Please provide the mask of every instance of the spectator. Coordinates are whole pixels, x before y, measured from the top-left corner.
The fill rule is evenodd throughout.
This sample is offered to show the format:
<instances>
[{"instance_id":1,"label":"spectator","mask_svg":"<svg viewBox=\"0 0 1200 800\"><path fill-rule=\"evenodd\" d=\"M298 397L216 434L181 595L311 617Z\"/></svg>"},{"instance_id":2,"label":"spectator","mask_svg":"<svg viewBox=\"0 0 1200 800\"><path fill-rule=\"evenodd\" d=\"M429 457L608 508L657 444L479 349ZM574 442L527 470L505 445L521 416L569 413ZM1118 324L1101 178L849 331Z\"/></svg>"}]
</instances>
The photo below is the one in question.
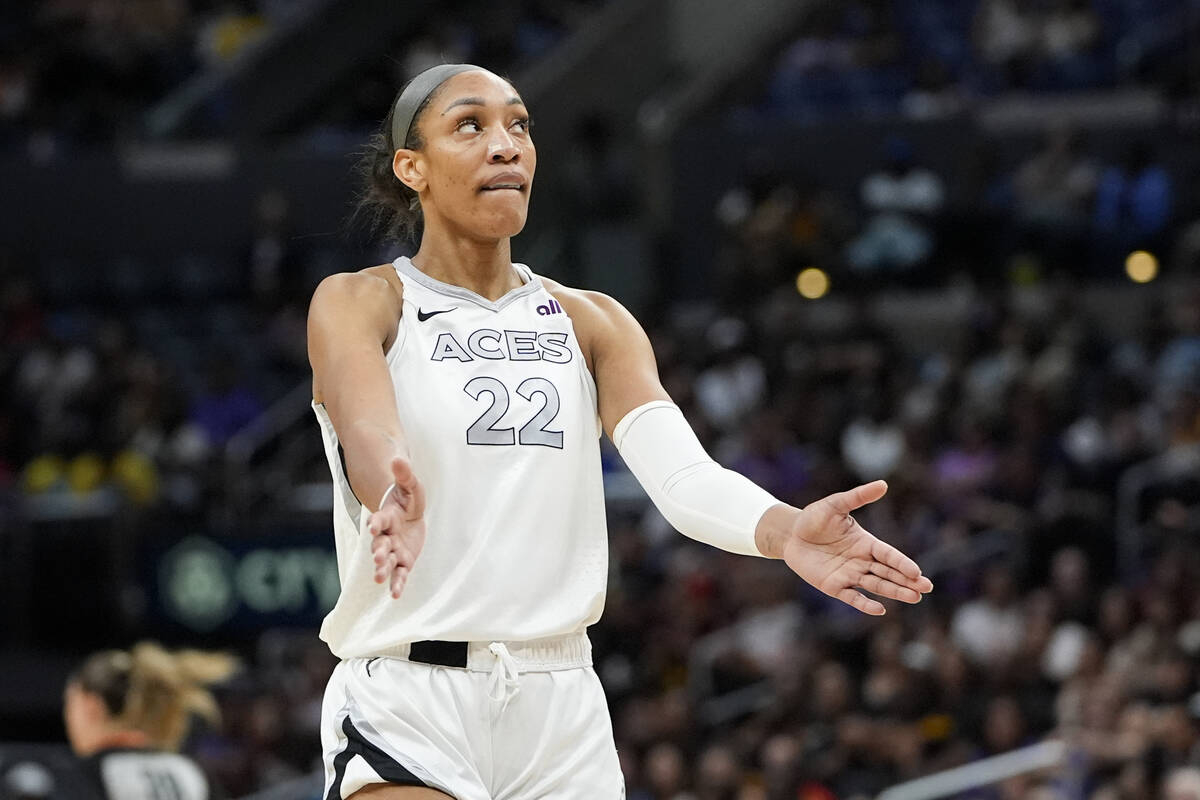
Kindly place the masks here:
<instances>
[{"instance_id":1,"label":"spectator","mask_svg":"<svg viewBox=\"0 0 1200 800\"><path fill-rule=\"evenodd\" d=\"M1100 21L1090 0L1053 0L1040 25L1039 55L1047 74L1042 84L1051 89L1076 89L1094 85L1099 82L1101 75L1095 62L1090 58L1100 39Z\"/></svg>"},{"instance_id":2,"label":"spectator","mask_svg":"<svg viewBox=\"0 0 1200 800\"><path fill-rule=\"evenodd\" d=\"M714 744L705 749L701 754L696 768L697 782L695 795L697 800L738 800L740 787L742 786L740 761L730 747L720 744Z\"/></svg>"},{"instance_id":3,"label":"spectator","mask_svg":"<svg viewBox=\"0 0 1200 800\"><path fill-rule=\"evenodd\" d=\"M956 611L951 624L951 639L975 665L984 669L1004 668L1017 651L1023 637L1024 621L1016 601L1016 583L1010 567L999 563L988 568L984 574L981 596L964 604Z\"/></svg>"},{"instance_id":4,"label":"spectator","mask_svg":"<svg viewBox=\"0 0 1200 800\"><path fill-rule=\"evenodd\" d=\"M1200 770L1196 766L1177 768L1168 773L1164 780L1163 791L1163 800L1200 800Z\"/></svg>"},{"instance_id":5,"label":"spectator","mask_svg":"<svg viewBox=\"0 0 1200 800\"><path fill-rule=\"evenodd\" d=\"M713 364L698 375L695 382L696 399L699 407L709 422L721 430L729 430L749 412L760 405L764 398L766 386L765 372L760 359L750 350L748 340L749 332L744 322L733 318L723 318L712 323L707 334L714 355Z\"/></svg>"},{"instance_id":6,"label":"spectator","mask_svg":"<svg viewBox=\"0 0 1200 800\"><path fill-rule=\"evenodd\" d=\"M631 800L695 800L694 795L685 791L686 769L683 756L678 747L669 743L661 743L656 745L647 753L643 768L647 788L640 790L635 790L630 793Z\"/></svg>"},{"instance_id":7,"label":"spectator","mask_svg":"<svg viewBox=\"0 0 1200 800\"><path fill-rule=\"evenodd\" d=\"M230 62L242 51L264 35L268 29L267 20L254 9L250 0L224 0L219 4L217 12L211 15L201 27L197 39L197 50L200 57L207 66L214 67Z\"/></svg>"},{"instance_id":8,"label":"spectator","mask_svg":"<svg viewBox=\"0 0 1200 800\"><path fill-rule=\"evenodd\" d=\"M895 421L869 416L860 416L845 428L842 438L842 458L853 473L863 480L869 475L873 478L889 478L902 462L905 455L904 433Z\"/></svg>"},{"instance_id":9,"label":"spectator","mask_svg":"<svg viewBox=\"0 0 1200 800\"><path fill-rule=\"evenodd\" d=\"M867 176L861 185L861 203L869 215L863 231L848 245L846 258L852 268L861 271L882 271L907 272L928 260L936 248L935 223L944 201L944 188L941 179L932 171L916 163L911 146L906 140L892 137L886 144L887 163L884 168Z\"/></svg>"},{"instance_id":10,"label":"spectator","mask_svg":"<svg viewBox=\"0 0 1200 800\"><path fill-rule=\"evenodd\" d=\"M231 437L251 422L264 410L251 387L242 377L236 361L229 353L217 353L209 359L206 391L197 397L192 406L191 419L205 435L209 446L223 447Z\"/></svg>"},{"instance_id":11,"label":"spectator","mask_svg":"<svg viewBox=\"0 0 1200 800\"><path fill-rule=\"evenodd\" d=\"M1094 225L1105 246L1121 259L1132 249L1160 250L1160 237L1171 220L1174 202L1171 179L1164 165L1155 159L1149 144L1145 141L1136 143L1129 148L1122 163L1109 166L1101 172L1095 199Z\"/></svg>"},{"instance_id":12,"label":"spectator","mask_svg":"<svg viewBox=\"0 0 1200 800\"><path fill-rule=\"evenodd\" d=\"M760 409L750 414L743 434L740 454L730 459L731 468L748 477L780 498L788 498L787 502L801 502L810 481L810 458L788 429L781 414L771 409ZM875 473L869 480L883 477L883 473Z\"/></svg>"},{"instance_id":13,"label":"spectator","mask_svg":"<svg viewBox=\"0 0 1200 800\"><path fill-rule=\"evenodd\" d=\"M1086 263L1079 255L1085 244L1090 227L1088 223L1097 181L1097 169L1085 151L1081 134L1072 128L1060 125L1049 129L1042 149L1018 167L1013 178L1014 214L1017 227L1023 234L1026 246L1049 260L1055 268L1076 272Z\"/></svg>"},{"instance_id":14,"label":"spectator","mask_svg":"<svg viewBox=\"0 0 1200 800\"><path fill-rule=\"evenodd\" d=\"M1047 231L1059 228L1073 229L1078 227L1085 218L1096 187L1096 168L1084 152L1082 136L1070 127L1058 126L1048 130L1042 149L1017 168L1014 180L1015 200L1017 217L1028 225L1039 227Z\"/></svg>"},{"instance_id":15,"label":"spectator","mask_svg":"<svg viewBox=\"0 0 1200 800\"><path fill-rule=\"evenodd\" d=\"M974 26L974 36L976 48L985 63L998 69L1004 86L1025 84L1032 69L1038 48L1039 22L1034 14L1032 0L985 0L979 5Z\"/></svg>"}]
</instances>

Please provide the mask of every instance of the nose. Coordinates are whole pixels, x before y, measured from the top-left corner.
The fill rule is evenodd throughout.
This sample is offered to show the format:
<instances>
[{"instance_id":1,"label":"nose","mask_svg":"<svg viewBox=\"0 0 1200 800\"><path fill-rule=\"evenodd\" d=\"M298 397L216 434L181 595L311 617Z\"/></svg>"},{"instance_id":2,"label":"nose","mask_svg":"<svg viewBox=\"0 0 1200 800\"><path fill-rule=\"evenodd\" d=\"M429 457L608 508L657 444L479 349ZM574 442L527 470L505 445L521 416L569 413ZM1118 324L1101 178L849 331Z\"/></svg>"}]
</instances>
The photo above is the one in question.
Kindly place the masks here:
<instances>
[{"instance_id":1,"label":"nose","mask_svg":"<svg viewBox=\"0 0 1200 800\"><path fill-rule=\"evenodd\" d=\"M488 144L487 157L490 163L503 163L516 162L521 154L521 148L513 137L505 130L501 130L493 135Z\"/></svg>"}]
</instances>

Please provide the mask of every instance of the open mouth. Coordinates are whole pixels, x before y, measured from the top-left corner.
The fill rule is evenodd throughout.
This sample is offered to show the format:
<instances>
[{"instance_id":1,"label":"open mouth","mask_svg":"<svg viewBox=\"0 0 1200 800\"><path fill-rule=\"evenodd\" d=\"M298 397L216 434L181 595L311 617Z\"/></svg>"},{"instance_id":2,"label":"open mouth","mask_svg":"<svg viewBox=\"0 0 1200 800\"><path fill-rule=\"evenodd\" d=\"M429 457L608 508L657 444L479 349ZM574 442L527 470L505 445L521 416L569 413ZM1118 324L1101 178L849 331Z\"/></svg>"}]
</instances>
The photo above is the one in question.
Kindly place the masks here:
<instances>
[{"instance_id":1,"label":"open mouth","mask_svg":"<svg viewBox=\"0 0 1200 800\"><path fill-rule=\"evenodd\" d=\"M487 192L502 191L511 191L524 192L524 184L506 184L495 184L482 187L481 191Z\"/></svg>"}]
</instances>

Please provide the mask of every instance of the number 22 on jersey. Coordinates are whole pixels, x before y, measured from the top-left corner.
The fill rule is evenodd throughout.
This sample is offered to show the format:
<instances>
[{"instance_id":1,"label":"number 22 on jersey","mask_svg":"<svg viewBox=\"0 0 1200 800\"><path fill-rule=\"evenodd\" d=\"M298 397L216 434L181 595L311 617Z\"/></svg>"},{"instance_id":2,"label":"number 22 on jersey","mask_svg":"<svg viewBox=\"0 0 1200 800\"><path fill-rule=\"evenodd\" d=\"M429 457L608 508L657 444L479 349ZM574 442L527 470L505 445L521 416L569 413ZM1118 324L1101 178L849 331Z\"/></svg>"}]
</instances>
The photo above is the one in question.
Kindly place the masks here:
<instances>
[{"instance_id":1,"label":"number 22 on jersey","mask_svg":"<svg viewBox=\"0 0 1200 800\"><path fill-rule=\"evenodd\" d=\"M488 376L476 376L463 387L467 395L478 402L489 402L488 406L466 431L466 440L469 445L498 446L519 444L563 449L563 431L550 428L560 409L560 396L554 384L546 378L538 377L527 378L516 387L516 395L533 404L540 398L542 405L518 430L512 427L500 427L510 407L510 395L508 389L501 380ZM489 395L490 400L485 400L484 395Z\"/></svg>"}]
</instances>

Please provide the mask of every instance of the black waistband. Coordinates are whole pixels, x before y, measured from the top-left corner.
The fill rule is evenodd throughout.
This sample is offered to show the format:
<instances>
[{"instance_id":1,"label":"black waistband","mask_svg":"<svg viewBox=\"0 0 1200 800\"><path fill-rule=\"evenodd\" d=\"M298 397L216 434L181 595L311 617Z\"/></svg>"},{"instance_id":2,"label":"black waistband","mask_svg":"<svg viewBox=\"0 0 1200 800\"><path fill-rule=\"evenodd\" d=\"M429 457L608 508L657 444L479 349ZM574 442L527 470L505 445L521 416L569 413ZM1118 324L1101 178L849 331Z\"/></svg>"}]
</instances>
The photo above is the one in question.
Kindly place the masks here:
<instances>
[{"instance_id":1,"label":"black waistband","mask_svg":"<svg viewBox=\"0 0 1200 800\"><path fill-rule=\"evenodd\" d=\"M408 660L427 664L463 668L467 667L468 659L468 642L426 640L411 643Z\"/></svg>"}]
</instances>

